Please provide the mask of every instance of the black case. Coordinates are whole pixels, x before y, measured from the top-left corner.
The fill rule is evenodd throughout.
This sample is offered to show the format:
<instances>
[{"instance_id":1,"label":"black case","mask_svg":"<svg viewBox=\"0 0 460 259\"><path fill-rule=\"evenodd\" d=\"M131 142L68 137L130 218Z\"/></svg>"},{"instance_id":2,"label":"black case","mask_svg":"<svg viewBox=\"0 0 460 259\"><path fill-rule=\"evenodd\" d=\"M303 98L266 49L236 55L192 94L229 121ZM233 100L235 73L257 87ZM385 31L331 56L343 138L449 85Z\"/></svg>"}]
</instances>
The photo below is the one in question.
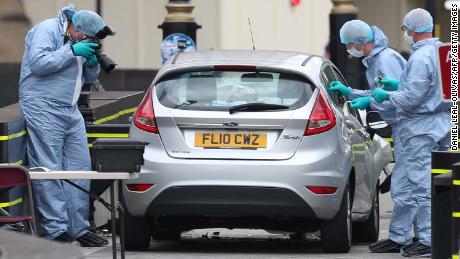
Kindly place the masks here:
<instances>
[{"instance_id":1,"label":"black case","mask_svg":"<svg viewBox=\"0 0 460 259\"><path fill-rule=\"evenodd\" d=\"M129 139L107 138L102 139L96 139L93 143L93 149L95 158L96 170L99 172L140 172L141 165L144 163L143 156L145 145L144 143L139 141Z\"/></svg>"}]
</instances>

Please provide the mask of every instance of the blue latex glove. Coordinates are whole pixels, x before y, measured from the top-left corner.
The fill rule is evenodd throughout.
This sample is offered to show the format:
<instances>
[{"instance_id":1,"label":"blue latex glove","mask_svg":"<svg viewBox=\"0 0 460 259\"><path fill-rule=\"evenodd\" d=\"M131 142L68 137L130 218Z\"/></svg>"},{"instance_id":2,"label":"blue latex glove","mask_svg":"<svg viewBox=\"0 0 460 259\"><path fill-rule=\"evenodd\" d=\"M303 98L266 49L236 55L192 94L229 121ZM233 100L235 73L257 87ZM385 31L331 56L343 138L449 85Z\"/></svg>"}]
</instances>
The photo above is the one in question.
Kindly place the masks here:
<instances>
[{"instance_id":1,"label":"blue latex glove","mask_svg":"<svg viewBox=\"0 0 460 259\"><path fill-rule=\"evenodd\" d=\"M351 103L350 107L354 109L359 109L364 110L368 107L370 106L371 102L371 96L367 96L363 97L360 97L352 100Z\"/></svg>"},{"instance_id":2,"label":"blue latex glove","mask_svg":"<svg viewBox=\"0 0 460 259\"><path fill-rule=\"evenodd\" d=\"M99 46L98 44L89 42L88 42L81 41L76 43L71 46L73 52L75 56L81 56L86 58L90 58L90 56L94 55L94 54L96 50Z\"/></svg>"},{"instance_id":3,"label":"blue latex glove","mask_svg":"<svg viewBox=\"0 0 460 259\"><path fill-rule=\"evenodd\" d=\"M350 95L351 91L351 89L341 83L342 82L336 81L334 81L330 83L329 91L334 91L339 93L344 96L348 97Z\"/></svg>"},{"instance_id":4,"label":"blue latex glove","mask_svg":"<svg viewBox=\"0 0 460 259\"><path fill-rule=\"evenodd\" d=\"M399 80L387 77L386 77L378 82L384 85L383 89L387 91L394 91L398 90L399 82Z\"/></svg>"},{"instance_id":5,"label":"blue latex glove","mask_svg":"<svg viewBox=\"0 0 460 259\"><path fill-rule=\"evenodd\" d=\"M96 56L97 55L93 55L88 58L86 58L85 65L91 68L97 65L98 64L98 60Z\"/></svg>"},{"instance_id":6,"label":"blue latex glove","mask_svg":"<svg viewBox=\"0 0 460 259\"><path fill-rule=\"evenodd\" d=\"M389 96L388 92L381 88L377 88L373 91L372 96L378 103L381 103L387 100L389 100Z\"/></svg>"}]
</instances>

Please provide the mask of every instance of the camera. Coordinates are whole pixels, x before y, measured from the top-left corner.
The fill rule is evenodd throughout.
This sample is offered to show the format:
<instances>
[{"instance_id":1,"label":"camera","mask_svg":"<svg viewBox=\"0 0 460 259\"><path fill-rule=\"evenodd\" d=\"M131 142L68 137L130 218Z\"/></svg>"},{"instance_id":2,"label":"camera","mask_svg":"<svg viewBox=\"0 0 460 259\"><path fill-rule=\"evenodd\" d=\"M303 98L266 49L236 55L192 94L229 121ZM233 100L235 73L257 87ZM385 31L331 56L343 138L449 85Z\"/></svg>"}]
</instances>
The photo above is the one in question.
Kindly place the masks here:
<instances>
[{"instance_id":1,"label":"camera","mask_svg":"<svg viewBox=\"0 0 460 259\"><path fill-rule=\"evenodd\" d=\"M109 73L114 69L117 64L115 61L103 53L101 49L102 45L100 41L108 36L112 36L116 34L107 26L106 26L101 30L93 37L88 37L87 36L86 41L98 44L98 47L94 50L96 50L95 54L97 58L101 68L104 72Z\"/></svg>"}]
</instances>

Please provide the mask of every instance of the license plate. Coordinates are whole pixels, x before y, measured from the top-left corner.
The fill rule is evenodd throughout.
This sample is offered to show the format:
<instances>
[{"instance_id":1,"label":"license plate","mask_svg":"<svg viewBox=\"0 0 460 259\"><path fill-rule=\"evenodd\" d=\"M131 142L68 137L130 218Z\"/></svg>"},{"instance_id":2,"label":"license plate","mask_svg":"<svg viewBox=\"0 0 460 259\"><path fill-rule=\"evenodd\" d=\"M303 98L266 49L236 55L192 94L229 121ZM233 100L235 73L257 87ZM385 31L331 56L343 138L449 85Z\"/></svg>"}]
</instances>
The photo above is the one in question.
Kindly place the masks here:
<instances>
[{"instance_id":1,"label":"license plate","mask_svg":"<svg viewBox=\"0 0 460 259\"><path fill-rule=\"evenodd\" d=\"M267 133L235 132L195 132L195 147L214 148L266 148L267 144Z\"/></svg>"}]
</instances>

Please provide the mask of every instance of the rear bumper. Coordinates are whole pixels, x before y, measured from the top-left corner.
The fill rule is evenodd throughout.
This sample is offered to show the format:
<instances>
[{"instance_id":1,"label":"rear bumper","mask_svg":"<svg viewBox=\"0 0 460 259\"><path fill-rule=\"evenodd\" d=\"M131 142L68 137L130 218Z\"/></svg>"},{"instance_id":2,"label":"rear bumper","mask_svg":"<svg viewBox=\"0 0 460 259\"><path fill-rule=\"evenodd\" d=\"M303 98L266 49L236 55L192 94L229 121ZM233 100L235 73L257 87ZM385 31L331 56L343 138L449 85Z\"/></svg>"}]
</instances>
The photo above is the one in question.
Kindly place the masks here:
<instances>
[{"instance_id":1,"label":"rear bumper","mask_svg":"<svg viewBox=\"0 0 460 259\"><path fill-rule=\"evenodd\" d=\"M160 140L156 139L146 146L144 157L145 162L138 179L123 180L123 194L129 213L134 216L157 215L191 215L274 216L285 216L315 218L323 220L332 219L337 213L349 175L351 164L350 154L343 153L338 146L332 148L320 143L310 143L316 138L310 138L302 142L298 152L289 160L234 160L178 159L169 157L164 150ZM330 186L337 187L337 193L329 195L317 195L307 190L305 186ZM144 192L129 192L125 186L126 184L145 183L155 184L152 188ZM318 146L317 150L309 149L301 146Z\"/></svg>"},{"instance_id":2,"label":"rear bumper","mask_svg":"<svg viewBox=\"0 0 460 259\"><path fill-rule=\"evenodd\" d=\"M160 193L147 209L146 215L179 215L202 216L233 216L237 217L258 216L262 215L270 217L285 216L297 217L316 218L316 216L312 209L297 195L288 189L281 188L242 186L179 186L169 188Z\"/></svg>"}]
</instances>

